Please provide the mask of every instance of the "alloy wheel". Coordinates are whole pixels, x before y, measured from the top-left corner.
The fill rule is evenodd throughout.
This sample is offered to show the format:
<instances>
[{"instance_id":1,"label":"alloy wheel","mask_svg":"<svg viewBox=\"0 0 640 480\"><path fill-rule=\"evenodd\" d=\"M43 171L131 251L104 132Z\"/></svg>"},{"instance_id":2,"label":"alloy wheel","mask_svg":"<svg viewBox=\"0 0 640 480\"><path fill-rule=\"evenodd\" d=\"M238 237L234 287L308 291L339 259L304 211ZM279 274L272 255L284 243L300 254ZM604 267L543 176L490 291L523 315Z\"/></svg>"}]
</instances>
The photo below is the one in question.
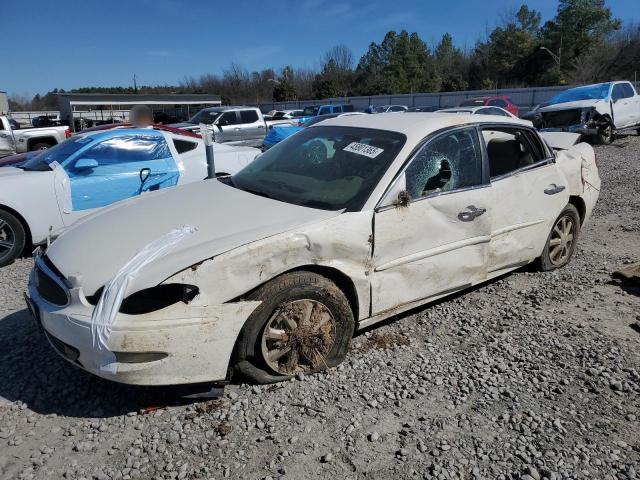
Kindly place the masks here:
<instances>
[{"instance_id":1,"label":"alloy wheel","mask_svg":"<svg viewBox=\"0 0 640 480\"><path fill-rule=\"evenodd\" d=\"M551 237L549 241L549 258L552 264L556 266L562 265L566 263L571 254L573 248L575 227L573 218L567 215L560 217L554 226Z\"/></svg>"},{"instance_id":2,"label":"alloy wheel","mask_svg":"<svg viewBox=\"0 0 640 480\"><path fill-rule=\"evenodd\" d=\"M305 299L288 302L279 306L267 323L262 333L261 348L263 359L270 368L279 374L288 375L309 371L314 371L326 366L326 358L333 345L336 335L336 322L330 310L322 303L315 300Z\"/></svg>"},{"instance_id":3,"label":"alloy wheel","mask_svg":"<svg viewBox=\"0 0 640 480\"><path fill-rule=\"evenodd\" d=\"M0 259L8 255L9 253L14 247L16 238L15 233L9 224L5 220L0 219Z\"/></svg>"}]
</instances>

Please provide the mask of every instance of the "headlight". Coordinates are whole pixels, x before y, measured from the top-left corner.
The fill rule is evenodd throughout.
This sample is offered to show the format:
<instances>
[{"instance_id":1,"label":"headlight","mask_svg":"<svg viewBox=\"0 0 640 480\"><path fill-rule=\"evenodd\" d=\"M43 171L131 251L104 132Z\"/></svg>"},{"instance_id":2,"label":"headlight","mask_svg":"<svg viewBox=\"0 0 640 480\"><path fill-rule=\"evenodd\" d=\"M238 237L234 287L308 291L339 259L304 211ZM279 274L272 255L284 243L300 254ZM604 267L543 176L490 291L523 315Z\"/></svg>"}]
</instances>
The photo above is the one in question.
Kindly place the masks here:
<instances>
[{"instance_id":1,"label":"headlight","mask_svg":"<svg viewBox=\"0 0 640 480\"><path fill-rule=\"evenodd\" d=\"M129 296L123 300L119 311L124 314L135 315L143 314L153 312L162 309L179 302L187 304L193 300L199 293L198 287L193 285L173 283L161 284L147 289L141 290ZM102 294L102 287L95 295L86 298L90 304L96 305Z\"/></svg>"},{"instance_id":2,"label":"headlight","mask_svg":"<svg viewBox=\"0 0 640 480\"><path fill-rule=\"evenodd\" d=\"M192 285L180 284L163 284L137 292L124 299L119 312L132 315L148 313L162 309L179 302L187 304L197 296L199 292L198 287Z\"/></svg>"}]
</instances>

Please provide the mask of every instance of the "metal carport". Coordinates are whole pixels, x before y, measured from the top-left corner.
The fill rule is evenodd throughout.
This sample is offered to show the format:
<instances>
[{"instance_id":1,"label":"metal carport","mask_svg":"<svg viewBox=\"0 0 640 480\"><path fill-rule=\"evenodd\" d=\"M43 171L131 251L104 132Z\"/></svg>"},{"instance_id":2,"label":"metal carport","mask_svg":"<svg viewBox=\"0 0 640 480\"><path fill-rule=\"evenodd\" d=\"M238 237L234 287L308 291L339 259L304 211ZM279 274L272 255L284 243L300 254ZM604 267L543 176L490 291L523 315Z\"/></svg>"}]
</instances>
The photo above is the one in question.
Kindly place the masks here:
<instances>
[{"instance_id":1,"label":"metal carport","mask_svg":"<svg viewBox=\"0 0 640 480\"><path fill-rule=\"evenodd\" d=\"M131 106L136 105L163 106L171 105L176 106L186 106L188 115L203 107L218 106L222 104L220 95L200 94L112 94L90 93L58 93L60 118L67 121L71 128L74 129L74 117L82 117L82 110L86 112L91 107L98 107L99 111L104 109L99 107L108 107L112 113L115 106L118 111L130 109ZM85 106L84 110L77 108Z\"/></svg>"}]
</instances>

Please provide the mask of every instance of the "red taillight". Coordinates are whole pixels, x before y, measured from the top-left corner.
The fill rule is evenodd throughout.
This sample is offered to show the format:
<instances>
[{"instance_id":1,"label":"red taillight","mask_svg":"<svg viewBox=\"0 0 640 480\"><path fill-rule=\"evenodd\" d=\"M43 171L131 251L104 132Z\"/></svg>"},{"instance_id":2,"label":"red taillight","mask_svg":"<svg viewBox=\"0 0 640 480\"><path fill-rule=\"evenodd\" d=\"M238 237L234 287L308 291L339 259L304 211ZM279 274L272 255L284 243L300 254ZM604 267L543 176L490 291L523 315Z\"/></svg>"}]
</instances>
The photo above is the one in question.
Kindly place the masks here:
<instances>
[{"instance_id":1,"label":"red taillight","mask_svg":"<svg viewBox=\"0 0 640 480\"><path fill-rule=\"evenodd\" d=\"M65 136L66 138L70 138L72 135L71 131L69 127L68 126L65 130Z\"/></svg>"}]
</instances>

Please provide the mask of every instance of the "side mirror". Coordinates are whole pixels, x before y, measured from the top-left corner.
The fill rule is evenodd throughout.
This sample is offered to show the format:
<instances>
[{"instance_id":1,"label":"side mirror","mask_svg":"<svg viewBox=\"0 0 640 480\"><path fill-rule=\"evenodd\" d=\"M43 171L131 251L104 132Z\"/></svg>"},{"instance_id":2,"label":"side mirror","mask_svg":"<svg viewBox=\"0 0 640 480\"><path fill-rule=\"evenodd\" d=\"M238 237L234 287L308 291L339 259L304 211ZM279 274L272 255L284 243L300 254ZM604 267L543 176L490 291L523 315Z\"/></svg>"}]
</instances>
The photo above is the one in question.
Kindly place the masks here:
<instances>
[{"instance_id":1,"label":"side mirror","mask_svg":"<svg viewBox=\"0 0 640 480\"><path fill-rule=\"evenodd\" d=\"M79 171L84 171L93 169L98 167L99 165L97 161L97 160L89 158L82 158L78 160L77 160L74 166L75 169Z\"/></svg>"},{"instance_id":2,"label":"side mirror","mask_svg":"<svg viewBox=\"0 0 640 480\"><path fill-rule=\"evenodd\" d=\"M381 208L392 206L396 206L405 207L409 205L411 197L406 187L406 177L404 172L396 180L392 186L387 192L379 206Z\"/></svg>"},{"instance_id":3,"label":"side mirror","mask_svg":"<svg viewBox=\"0 0 640 480\"><path fill-rule=\"evenodd\" d=\"M142 186L147 181L151 173L151 169L147 167L140 169L139 176Z\"/></svg>"}]
</instances>

